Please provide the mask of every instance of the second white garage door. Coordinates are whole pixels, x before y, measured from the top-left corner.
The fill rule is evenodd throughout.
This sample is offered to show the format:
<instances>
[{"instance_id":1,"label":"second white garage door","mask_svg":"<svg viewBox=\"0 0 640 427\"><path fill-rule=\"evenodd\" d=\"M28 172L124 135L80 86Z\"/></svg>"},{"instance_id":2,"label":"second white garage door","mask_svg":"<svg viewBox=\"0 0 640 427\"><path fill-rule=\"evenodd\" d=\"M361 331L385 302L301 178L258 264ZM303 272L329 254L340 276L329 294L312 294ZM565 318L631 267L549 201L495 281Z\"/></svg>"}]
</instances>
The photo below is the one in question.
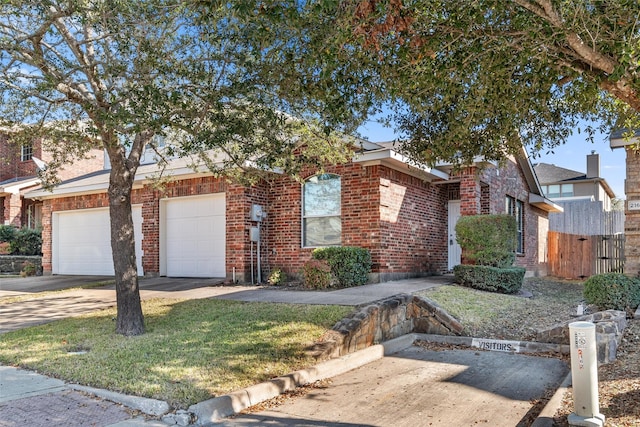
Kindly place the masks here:
<instances>
[{"instance_id":1,"label":"second white garage door","mask_svg":"<svg viewBox=\"0 0 640 427\"><path fill-rule=\"evenodd\" d=\"M217 193L213 195L165 199L161 201L161 274L171 277L225 277L226 273L225 264L226 242L225 193Z\"/></svg>"}]
</instances>

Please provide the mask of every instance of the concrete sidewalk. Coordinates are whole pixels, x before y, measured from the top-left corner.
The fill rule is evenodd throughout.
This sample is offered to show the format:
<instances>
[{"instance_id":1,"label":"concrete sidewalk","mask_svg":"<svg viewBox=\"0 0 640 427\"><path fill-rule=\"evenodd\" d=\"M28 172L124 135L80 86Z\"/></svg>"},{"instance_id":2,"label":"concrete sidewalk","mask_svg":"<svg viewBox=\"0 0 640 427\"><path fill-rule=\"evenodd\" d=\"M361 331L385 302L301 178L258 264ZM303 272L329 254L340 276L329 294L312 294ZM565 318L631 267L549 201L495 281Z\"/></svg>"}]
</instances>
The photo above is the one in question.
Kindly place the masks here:
<instances>
[{"instance_id":1,"label":"concrete sidewalk","mask_svg":"<svg viewBox=\"0 0 640 427\"><path fill-rule=\"evenodd\" d=\"M283 289L264 288L256 289L243 289L236 292L226 293L216 297L222 299L251 302L266 302L300 304L341 305L352 306L357 306L386 298L403 293L411 294L443 285L455 283L453 276L443 275L401 280L328 291L295 291Z\"/></svg>"}]
</instances>

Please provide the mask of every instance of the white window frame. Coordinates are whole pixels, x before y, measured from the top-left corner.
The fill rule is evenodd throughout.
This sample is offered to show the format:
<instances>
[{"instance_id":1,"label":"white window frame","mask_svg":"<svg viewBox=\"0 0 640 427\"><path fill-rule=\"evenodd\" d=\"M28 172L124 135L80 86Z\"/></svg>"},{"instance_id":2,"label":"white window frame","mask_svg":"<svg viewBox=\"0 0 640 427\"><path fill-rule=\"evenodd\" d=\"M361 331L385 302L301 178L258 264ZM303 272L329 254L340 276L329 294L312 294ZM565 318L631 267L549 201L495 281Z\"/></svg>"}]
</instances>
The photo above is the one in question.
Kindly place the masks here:
<instances>
[{"instance_id":1,"label":"white window frame","mask_svg":"<svg viewBox=\"0 0 640 427\"><path fill-rule=\"evenodd\" d=\"M29 144L30 145L22 145L21 148L21 161L24 162L31 160L33 157L33 145Z\"/></svg>"},{"instance_id":2,"label":"white window frame","mask_svg":"<svg viewBox=\"0 0 640 427\"><path fill-rule=\"evenodd\" d=\"M301 241L302 247L307 248L330 246L340 246L342 241L342 225L341 206L342 202L341 198L342 190L342 185L341 178L338 174L324 173L307 178L302 186L302 208L301 231ZM337 211L329 214L309 214L306 204L306 186L314 179L322 178L323 177L331 177L331 179L337 179L339 184L338 189L339 206L338 206ZM307 242L309 235L307 231L307 226L308 220L321 219L329 219L334 218L340 221L339 235L337 240L327 242L324 244L317 244L314 242Z\"/></svg>"},{"instance_id":3,"label":"white window frame","mask_svg":"<svg viewBox=\"0 0 640 427\"><path fill-rule=\"evenodd\" d=\"M525 251L524 232L524 202L511 196L506 196L505 203L505 210L506 214L516 217L516 240L516 254L520 255L524 255Z\"/></svg>"}]
</instances>

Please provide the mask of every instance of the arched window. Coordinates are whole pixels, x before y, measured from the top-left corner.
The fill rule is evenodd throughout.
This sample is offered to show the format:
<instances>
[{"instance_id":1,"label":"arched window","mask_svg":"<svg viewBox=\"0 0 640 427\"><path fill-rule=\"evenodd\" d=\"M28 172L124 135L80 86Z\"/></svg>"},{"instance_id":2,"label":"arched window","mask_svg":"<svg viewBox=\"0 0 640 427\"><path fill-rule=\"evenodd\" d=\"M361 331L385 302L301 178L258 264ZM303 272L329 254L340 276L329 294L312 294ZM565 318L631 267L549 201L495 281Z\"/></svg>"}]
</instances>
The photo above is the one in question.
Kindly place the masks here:
<instances>
[{"instance_id":1,"label":"arched window","mask_svg":"<svg viewBox=\"0 0 640 427\"><path fill-rule=\"evenodd\" d=\"M334 174L320 174L307 179L303 187L303 247L332 246L341 244L341 177Z\"/></svg>"}]
</instances>

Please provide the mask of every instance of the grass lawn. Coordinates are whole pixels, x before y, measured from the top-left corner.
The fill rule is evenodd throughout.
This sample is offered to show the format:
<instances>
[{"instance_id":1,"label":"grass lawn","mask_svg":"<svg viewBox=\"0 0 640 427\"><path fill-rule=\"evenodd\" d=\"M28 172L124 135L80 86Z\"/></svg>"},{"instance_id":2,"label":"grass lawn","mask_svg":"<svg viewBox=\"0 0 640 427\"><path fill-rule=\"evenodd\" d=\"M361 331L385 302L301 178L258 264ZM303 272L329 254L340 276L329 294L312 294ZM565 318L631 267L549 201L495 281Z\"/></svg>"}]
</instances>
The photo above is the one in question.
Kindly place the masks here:
<instances>
[{"instance_id":1,"label":"grass lawn","mask_svg":"<svg viewBox=\"0 0 640 427\"><path fill-rule=\"evenodd\" d=\"M305 355L304 349L353 309L348 307L247 303L209 299L195 300L177 300L157 299L143 302L147 333L138 337L125 337L115 334L115 308L4 334L0 342L0 363L24 367L72 382L115 391L165 400L175 408L186 408L191 404L312 365L314 361Z\"/></svg>"},{"instance_id":2,"label":"grass lawn","mask_svg":"<svg viewBox=\"0 0 640 427\"><path fill-rule=\"evenodd\" d=\"M571 319L579 303L584 300L583 293L583 284L579 282L536 278L527 278L522 288L532 293L532 298L524 298L514 295L487 292L460 286L442 286L419 294L437 302L443 309L456 318L464 325L463 335L503 339L534 339L536 329L549 327L557 323Z\"/></svg>"}]
</instances>

